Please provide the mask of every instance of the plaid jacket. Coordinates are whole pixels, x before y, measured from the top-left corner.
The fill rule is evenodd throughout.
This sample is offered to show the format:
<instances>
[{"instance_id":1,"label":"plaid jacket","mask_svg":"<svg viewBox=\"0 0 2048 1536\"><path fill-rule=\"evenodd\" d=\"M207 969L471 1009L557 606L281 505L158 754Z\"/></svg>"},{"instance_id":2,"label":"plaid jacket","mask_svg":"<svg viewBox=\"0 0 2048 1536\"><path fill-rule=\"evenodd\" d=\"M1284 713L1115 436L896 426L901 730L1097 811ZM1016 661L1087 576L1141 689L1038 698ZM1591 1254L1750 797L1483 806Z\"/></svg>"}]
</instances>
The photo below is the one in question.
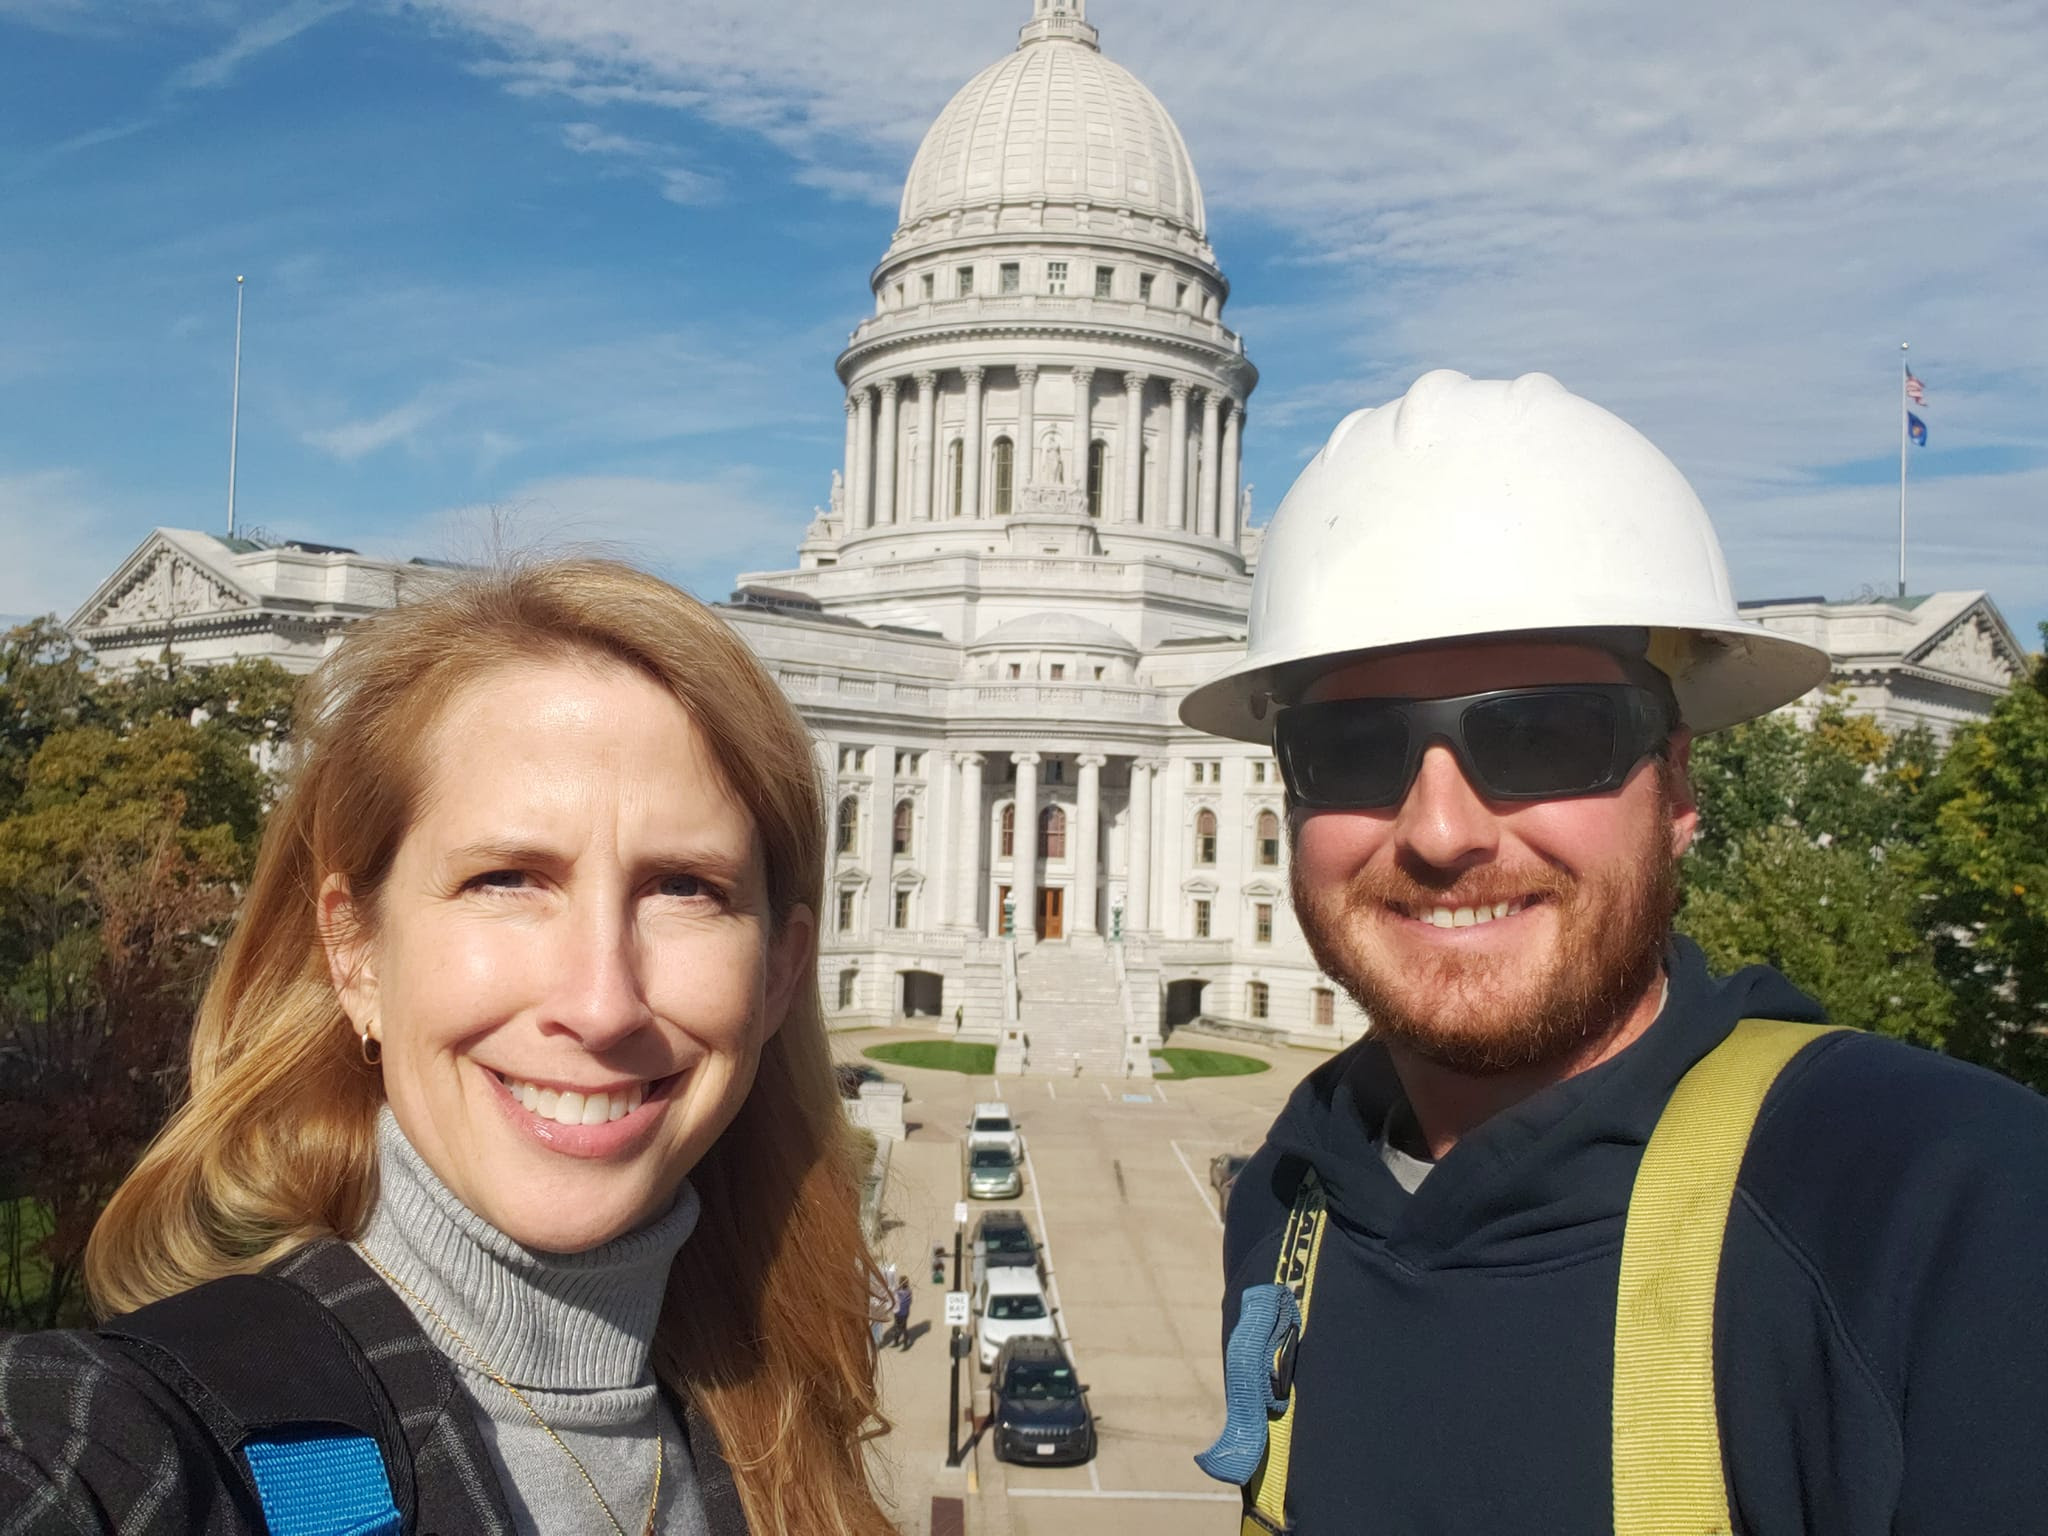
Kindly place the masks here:
<instances>
[{"instance_id":1,"label":"plaid jacket","mask_svg":"<svg viewBox=\"0 0 2048 1536\"><path fill-rule=\"evenodd\" d=\"M192 1407L129 1352L91 1332L55 1332L0 1337L0 1536L262 1536L266 1528L253 1494ZM271 1272L310 1294L348 1331L373 1367L395 1412L414 1464L417 1536L513 1536L514 1527L500 1486L450 1364L391 1291L345 1244L330 1240L312 1244L281 1261ZM744 1536L746 1527L730 1474L708 1422L687 1403L682 1416L703 1503L715 1536Z\"/></svg>"}]
</instances>

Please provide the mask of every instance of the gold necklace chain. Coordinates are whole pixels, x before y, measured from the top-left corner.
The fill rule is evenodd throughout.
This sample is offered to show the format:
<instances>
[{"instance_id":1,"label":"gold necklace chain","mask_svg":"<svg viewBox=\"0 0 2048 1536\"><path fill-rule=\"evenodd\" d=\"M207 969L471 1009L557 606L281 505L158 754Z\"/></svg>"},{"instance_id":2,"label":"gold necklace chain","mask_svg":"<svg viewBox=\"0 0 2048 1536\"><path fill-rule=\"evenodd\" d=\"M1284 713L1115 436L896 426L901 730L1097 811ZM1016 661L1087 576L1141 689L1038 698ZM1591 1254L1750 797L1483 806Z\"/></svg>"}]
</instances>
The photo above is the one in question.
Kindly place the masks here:
<instances>
[{"instance_id":1,"label":"gold necklace chain","mask_svg":"<svg viewBox=\"0 0 2048 1536\"><path fill-rule=\"evenodd\" d=\"M625 1531L581 1459L557 1433L521 1391L428 1302L390 1270L359 1241L350 1245L391 1285L411 1300L472 1358L484 1373L515 1400L578 1471L617 1536L625 1536ZM665 1456L657 1409L655 1476L643 1536L653 1536L658 1509Z\"/></svg>"}]
</instances>

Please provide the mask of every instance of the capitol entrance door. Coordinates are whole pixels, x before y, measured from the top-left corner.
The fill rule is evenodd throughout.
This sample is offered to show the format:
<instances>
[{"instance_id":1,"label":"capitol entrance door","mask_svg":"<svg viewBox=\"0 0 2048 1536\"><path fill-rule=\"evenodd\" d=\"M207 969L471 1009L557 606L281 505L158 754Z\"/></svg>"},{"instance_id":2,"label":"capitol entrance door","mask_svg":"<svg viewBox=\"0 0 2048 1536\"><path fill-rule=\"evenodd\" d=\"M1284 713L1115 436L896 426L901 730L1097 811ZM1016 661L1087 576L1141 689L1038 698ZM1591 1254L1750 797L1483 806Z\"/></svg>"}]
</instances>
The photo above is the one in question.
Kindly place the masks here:
<instances>
[{"instance_id":1,"label":"capitol entrance door","mask_svg":"<svg viewBox=\"0 0 2048 1536\"><path fill-rule=\"evenodd\" d=\"M1063 939L1064 888L1041 887L1038 892L1039 912L1038 933L1040 938L1048 940Z\"/></svg>"}]
</instances>

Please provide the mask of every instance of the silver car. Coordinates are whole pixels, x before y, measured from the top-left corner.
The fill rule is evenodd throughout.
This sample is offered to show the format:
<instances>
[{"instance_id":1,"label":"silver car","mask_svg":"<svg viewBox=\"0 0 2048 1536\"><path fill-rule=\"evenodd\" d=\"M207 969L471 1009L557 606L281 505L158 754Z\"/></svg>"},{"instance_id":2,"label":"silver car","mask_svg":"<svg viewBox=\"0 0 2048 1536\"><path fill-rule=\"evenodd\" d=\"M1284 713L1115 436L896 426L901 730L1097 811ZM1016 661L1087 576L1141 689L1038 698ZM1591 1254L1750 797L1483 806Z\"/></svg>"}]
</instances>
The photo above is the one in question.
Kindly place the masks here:
<instances>
[{"instance_id":1,"label":"silver car","mask_svg":"<svg viewBox=\"0 0 2048 1536\"><path fill-rule=\"evenodd\" d=\"M967 1154L967 1194L974 1199L1006 1199L1018 1197L1022 1192L1022 1179L1017 1160L1007 1147L983 1146L970 1149Z\"/></svg>"}]
</instances>

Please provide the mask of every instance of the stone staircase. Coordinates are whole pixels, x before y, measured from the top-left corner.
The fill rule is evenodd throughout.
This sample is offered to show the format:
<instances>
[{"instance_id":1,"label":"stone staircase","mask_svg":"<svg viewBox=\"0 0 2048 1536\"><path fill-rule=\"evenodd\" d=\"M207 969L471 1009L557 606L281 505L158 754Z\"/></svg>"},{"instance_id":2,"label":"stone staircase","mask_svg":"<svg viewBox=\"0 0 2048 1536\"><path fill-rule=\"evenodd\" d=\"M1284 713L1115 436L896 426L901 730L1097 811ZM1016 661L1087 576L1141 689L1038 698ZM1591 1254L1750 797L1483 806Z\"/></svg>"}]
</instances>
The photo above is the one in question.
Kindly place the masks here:
<instances>
[{"instance_id":1,"label":"stone staircase","mask_svg":"<svg viewBox=\"0 0 2048 1536\"><path fill-rule=\"evenodd\" d=\"M1019 1021L1027 1044L1025 1070L1032 1074L1064 1076L1078 1073L1122 1077L1125 1070L1125 1021L1118 976L1107 946L1100 938L1077 938L1058 941L1043 941L1017 954Z\"/></svg>"}]
</instances>

